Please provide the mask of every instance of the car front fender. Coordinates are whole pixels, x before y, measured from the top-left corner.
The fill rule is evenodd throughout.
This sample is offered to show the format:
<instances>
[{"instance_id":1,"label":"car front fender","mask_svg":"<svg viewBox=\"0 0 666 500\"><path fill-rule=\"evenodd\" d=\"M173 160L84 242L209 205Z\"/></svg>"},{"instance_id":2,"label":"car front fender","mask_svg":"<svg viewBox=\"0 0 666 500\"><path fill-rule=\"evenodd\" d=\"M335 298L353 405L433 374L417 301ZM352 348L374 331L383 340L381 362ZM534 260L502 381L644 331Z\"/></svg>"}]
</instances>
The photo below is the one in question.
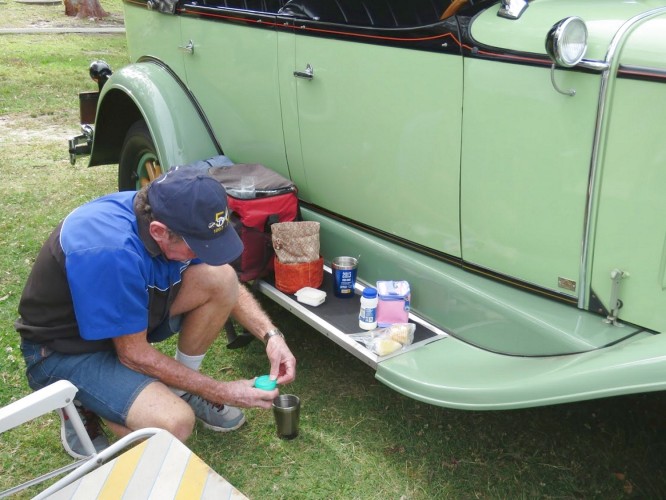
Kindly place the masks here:
<instances>
[{"instance_id":1,"label":"car front fender","mask_svg":"<svg viewBox=\"0 0 666 500\"><path fill-rule=\"evenodd\" d=\"M666 389L666 379L663 374L666 366L666 336L644 333L618 344L582 353L541 357L510 356L481 349L451 336L431 343L424 347L379 363L376 378L393 389L412 398L434 405L467 410L504 410L556 404L642 392L662 391Z\"/></svg>"},{"instance_id":2,"label":"car front fender","mask_svg":"<svg viewBox=\"0 0 666 500\"><path fill-rule=\"evenodd\" d=\"M174 165L185 164L199 159L211 157L221 153L221 149L210 130L206 118L184 84L168 68L156 61L146 60L123 68L114 73L104 86L101 92L98 107L93 146L89 166L118 163L124 139L129 127L138 120L144 120L149 128L163 171Z\"/></svg>"}]
</instances>

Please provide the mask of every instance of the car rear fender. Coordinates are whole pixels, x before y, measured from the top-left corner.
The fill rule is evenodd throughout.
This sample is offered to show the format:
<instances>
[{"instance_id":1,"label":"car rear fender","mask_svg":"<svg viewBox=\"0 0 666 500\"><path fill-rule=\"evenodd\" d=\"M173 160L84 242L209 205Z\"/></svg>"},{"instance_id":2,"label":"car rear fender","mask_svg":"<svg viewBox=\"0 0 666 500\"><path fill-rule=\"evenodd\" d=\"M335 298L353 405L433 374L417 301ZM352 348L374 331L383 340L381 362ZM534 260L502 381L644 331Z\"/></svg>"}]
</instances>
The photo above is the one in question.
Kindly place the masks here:
<instances>
[{"instance_id":1,"label":"car rear fender","mask_svg":"<svg viewBox=\"0 0 666 500\"><path fill-rule=\"evenodd\" d=\"M138 120L144 119L149 129L161 164L165 168L221 154L221 148L211 132L204 114L183 83L165 65L153 60L146 60L125 67L115 72L103 87L98 108L93 146L89 166L118 163L124 138L130 126Z\"/></svg>"}]
</instances>

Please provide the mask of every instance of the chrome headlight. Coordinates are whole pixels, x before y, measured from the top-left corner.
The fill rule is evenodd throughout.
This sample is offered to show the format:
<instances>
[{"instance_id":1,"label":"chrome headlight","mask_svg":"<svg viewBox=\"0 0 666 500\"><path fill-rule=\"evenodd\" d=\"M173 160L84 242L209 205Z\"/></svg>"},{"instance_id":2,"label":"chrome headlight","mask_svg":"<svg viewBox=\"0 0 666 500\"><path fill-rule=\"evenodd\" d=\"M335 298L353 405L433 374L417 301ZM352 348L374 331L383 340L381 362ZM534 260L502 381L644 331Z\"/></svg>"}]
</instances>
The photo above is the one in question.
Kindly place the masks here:
<instances>
[{"instance_id":1,"label":"chrome headlight","mask_svg":"<svg viewBox=\"0 0 666 500\"><path fill-rule=\"evenodd\" d=\"M568 17L555 24L550 30L546 38L546 50L551 59L558 65L564 67L572 67L579 63L584 57L587 47L587 28L585 23L580 17Z\"/></svg>"}]
</instances>

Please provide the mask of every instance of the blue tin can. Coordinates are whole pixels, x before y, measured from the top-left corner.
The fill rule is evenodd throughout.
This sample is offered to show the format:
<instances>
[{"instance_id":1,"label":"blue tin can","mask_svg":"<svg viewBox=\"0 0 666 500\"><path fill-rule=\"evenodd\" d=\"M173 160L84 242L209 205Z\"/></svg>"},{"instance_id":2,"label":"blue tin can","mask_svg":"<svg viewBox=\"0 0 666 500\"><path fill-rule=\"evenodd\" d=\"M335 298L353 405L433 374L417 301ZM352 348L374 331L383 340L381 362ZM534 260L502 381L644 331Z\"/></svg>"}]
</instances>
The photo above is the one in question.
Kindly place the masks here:
<instances>
[{"instance_id":1,"label":"blue tin can","mask_svg":"<svg viewBox=\"0 0 666 500\"><path fill-rule=\"evenodd\" d=\"M335 296L342 298L350 298L354 296L354 291L356 279L358 262L357 258L346 256L333 258L331 265L334 291Z\"/></svg>"}]
</instances>

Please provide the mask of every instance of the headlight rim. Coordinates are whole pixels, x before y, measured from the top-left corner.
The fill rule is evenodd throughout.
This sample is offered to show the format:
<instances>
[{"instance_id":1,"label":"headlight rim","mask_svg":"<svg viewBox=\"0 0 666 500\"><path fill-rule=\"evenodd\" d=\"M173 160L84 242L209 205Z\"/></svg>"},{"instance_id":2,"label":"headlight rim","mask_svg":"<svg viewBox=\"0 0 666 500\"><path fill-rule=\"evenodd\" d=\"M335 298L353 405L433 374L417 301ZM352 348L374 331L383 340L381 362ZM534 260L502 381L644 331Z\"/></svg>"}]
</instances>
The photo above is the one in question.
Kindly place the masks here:
<instances>
[{"instance_id":1,"label":"headlight rim","mask_svg":"<svg viewBox=\"0 0 666 500\"><path fill-rule=\"evenodd\" d=\"M588 45L588 33L587 26L584 20L578 16L569 16L556 23L549 31L546 38L546 52L556 65L566 68L570 68L575 66L581 62L585 55ZM582 49L576 58L568 58L565 56L566 52L564 44L566 39L565 35L572 29L571 26L575 23L579 23L583 30Z\"/></svg>"}]
</instances>

